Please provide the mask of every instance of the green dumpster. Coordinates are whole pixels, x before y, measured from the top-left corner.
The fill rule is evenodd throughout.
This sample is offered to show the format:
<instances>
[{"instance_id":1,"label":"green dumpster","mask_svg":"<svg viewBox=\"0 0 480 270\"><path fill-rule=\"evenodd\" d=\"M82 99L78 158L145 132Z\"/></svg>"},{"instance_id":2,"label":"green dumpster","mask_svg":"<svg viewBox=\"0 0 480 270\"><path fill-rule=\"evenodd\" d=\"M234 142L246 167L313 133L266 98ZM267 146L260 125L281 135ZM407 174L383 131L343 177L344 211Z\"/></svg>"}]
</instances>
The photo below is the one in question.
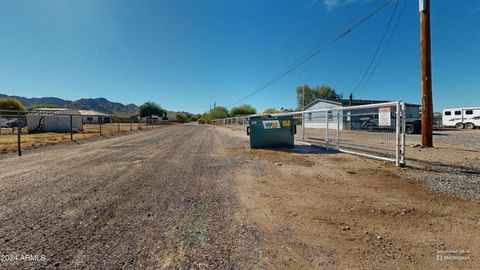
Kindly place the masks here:
<instances>
[{"instance_id":1,"label":"green dumpster","mask_svg":"<svg viewBox=\"0 0 480 270\"><path fill-rule=\"evenodd\" d=\"M290 116L263 116L251 117L249 120L249 125L247 128L247 133L250 137L250 144L251 148L263 148L286 147L294 147L294 135L296 132L296 127L293 116L289 115Z\"/></svg>"}]
</instances>

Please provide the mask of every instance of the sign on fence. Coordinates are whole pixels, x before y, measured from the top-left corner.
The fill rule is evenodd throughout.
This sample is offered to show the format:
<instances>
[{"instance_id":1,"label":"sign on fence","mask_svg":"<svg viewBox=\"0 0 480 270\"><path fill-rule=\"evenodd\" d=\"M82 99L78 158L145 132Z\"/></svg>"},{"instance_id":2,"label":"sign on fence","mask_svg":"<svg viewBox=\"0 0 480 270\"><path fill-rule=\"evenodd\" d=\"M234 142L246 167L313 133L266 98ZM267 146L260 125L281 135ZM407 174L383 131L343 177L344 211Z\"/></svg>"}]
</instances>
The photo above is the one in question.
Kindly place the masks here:
<instances>
[{"instance_id":1,"label":"sign on fence","mask_svg":"<svg viewBox=\"0 0 480 270\"><path fill-rule=\"evenodd\" d=\"M379 122L379 126L390 126L391 124L391 112L390 107L381 107L377 110L379 110L378 114Z\"/></svg>"}]
</instances>

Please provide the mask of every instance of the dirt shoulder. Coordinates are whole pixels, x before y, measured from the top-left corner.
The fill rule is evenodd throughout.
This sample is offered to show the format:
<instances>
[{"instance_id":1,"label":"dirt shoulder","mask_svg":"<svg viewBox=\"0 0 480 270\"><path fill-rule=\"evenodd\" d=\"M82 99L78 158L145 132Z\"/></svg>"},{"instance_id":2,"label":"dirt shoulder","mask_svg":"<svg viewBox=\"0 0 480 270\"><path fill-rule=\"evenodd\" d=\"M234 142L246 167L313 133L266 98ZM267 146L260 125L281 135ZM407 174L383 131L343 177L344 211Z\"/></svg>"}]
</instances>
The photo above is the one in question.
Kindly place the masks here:
<instances>
[{"instance_id":1,"label":"dirt shoulder","mask_svg":"<svg viewBox=\"0 0 480 270\"><path fill-rule=\"evenodd\" d=\"M304 154L265 150L249 150L246 136L229 129L218 129L244 141L241 147L227 149L230 154L242 159L244 165L233 173L237 187L237 193L245 209L244 213L252 223L257 224L263 237L261 244L263 252L259 266L274 269L351 269L355 268L376 269L456 269L461 267L477 269L480 261L480 237L478 233L480 226L480 206L477 202L456 198L431 191L421 182L409 180L396 168L389 164L345 154ZM441 250L468 251L468 259L462 260L437 260L437 255L444 255Z\"/></svg>"}]
</instances>

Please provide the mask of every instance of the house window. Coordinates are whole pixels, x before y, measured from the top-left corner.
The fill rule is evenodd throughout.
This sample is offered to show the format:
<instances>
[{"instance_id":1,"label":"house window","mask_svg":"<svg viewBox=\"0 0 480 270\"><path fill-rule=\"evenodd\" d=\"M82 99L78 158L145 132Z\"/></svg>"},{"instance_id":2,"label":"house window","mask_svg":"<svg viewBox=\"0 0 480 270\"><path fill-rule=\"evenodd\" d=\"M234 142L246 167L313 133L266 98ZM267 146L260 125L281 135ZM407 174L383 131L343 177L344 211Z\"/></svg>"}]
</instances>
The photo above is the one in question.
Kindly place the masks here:
<instances>
[{"instance_id":1,"label":"house window","mask_svg":"<svg viewBox=\"0 0 480 270\"><path fill-rule=\"evenodd\" d=\"M461 115L461 111L455 111L455 115Z\"/></svg>"},{"instance_id":2,"label":"house window","mask_svg":"<svg viewBox=\"0 0 480 270\"><path fill-rule=\"evenodd\" d=\"M312 120L312 113L308 113L308 120Z\"/></svg>"},{"instance_id":3,"label":"house window","mask_svg":"<svg viewBox=\"0 0 480 270\"><path fill-rule=\"evenodd\" d=\"M451 115L451 111L445 111L445 115Z\"/></svg>"},{"instance_id":4,"label":"house window","mask_svg":"<svg viewBox=\"0 0 480 270\"><path fill-rule=\"evenodd\" d=\"M465 113L467 115L472 115L473 114L473 110L466 110Z\"/></svg>"}]
</instances>

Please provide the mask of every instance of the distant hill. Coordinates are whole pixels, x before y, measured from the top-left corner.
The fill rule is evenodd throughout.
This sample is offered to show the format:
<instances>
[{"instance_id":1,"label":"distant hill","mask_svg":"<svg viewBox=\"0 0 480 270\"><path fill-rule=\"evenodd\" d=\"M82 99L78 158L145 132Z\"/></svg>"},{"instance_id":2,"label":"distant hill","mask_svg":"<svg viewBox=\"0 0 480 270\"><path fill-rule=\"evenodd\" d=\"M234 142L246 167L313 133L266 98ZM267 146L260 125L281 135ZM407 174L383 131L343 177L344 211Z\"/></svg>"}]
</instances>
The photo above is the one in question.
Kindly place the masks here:
<instances>
[{"instance_id":1,"label":"distant hill","mask_svg":"<svg viewBox=\"0 0 480 270\"><path fill-rule=\"evenodd\" d=\"M93 110L104 113L115 115L125 115L126 111L130 115L138 113L138 106L134 104L129 104L125 105L121 103L116 102L112 102L104 98L85 98L74 101L66 100L60 98L52 97L33 98L29 98L17 96L11 96L0 94L0 98L14 98L21 102L24 106L28 108L37 105L47 105L45 104L54 105L60 107L66 107L75 109L88 110Z\"/></svg>"}]
</instances>

